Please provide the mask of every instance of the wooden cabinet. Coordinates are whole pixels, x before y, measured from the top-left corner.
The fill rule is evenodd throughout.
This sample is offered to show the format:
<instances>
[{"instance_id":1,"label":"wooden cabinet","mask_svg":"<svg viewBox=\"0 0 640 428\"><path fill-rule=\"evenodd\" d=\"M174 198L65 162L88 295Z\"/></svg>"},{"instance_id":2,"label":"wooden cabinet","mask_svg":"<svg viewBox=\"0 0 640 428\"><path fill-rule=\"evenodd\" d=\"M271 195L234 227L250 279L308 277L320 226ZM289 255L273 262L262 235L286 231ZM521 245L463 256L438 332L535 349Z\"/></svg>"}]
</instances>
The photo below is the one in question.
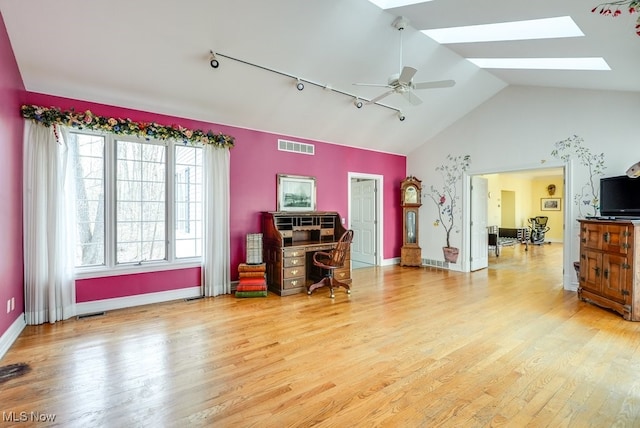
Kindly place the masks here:
<instances>
[{"instance_id":1,"label":"wooden cabinet","mask_svg":"<svg viewBox=\"0 0 640 428\"><path fill-rule=\"evenodd\" d=\"M638 275L640 271L638 249L640 241L640 221L622 220L580 220L580 261L578 294L579 298L613 310L621 314L625 319L633 321L640 321L640 279Z\"/></svg>"},{"instance_id":2,"label":"wooden cabinet","mask_svg":"<svg viewBox=\"0 0 640 428\"><path fill-rule=\"evenodd\" d=\"M321 279L322 275L321 269L313 265L312 258L315 251L328 251L334 248L335 244L346 230L342 225L340 215L335 212L314 212L263 212L262 217L263 249L264 260L267 266L267 281L269 290L282 296L306 292L306 287ZM334 272L335 278L346 283L351 284L351 265L349 252L345 263L345 267Z\"/></svg>"}]
</instances>

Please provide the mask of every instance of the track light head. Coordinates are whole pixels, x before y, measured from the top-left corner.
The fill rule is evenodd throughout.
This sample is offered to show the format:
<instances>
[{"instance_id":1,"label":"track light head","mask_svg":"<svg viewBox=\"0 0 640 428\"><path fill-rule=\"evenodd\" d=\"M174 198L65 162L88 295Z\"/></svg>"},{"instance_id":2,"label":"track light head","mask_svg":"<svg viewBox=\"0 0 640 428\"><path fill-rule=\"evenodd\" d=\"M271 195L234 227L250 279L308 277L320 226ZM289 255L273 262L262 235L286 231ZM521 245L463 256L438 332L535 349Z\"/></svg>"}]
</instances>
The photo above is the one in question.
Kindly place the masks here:
<instances>
[{"instance_id":1,"label":"track light head","mask_svg":"<svg viewBox=\"0 0 640 428\"><path fill-rule=\"evenodd\" d=\"M304 88L304 83L299 79L297 79L296 88L300 91L302 91Z\"/></svg>"},{"instance_id":2,"label":"track light head","mask_svg":"<svg viewBox=\"0 0 640 428\"><path fill-rule=\"evenodd\" d=\"M363 107L363 105L364 105L362 101L357 98L354 101L354 105L359 109Z\"/></svg>"},{"instance_id":3,"label":"track light head","mask_svg":"<svg viewBox=\"0 0 640 428\"><path fill-rule=\"evenodd\" d=\"M400 121L404 121L406 119L405 115L401 112L398 112L398 118Z\"/></svg>"},{"instance_id":4,"label":"track light head","mask_svg":"<svg viewBox=\"0 0 640 428\"><path fill-rule=\"evenodd\" d=\"M213 51L210 51L210 66L215 69L217 69L219 66L220 65L218 60L217 60Z\"/></svg>"},{"instance_id":5,"label":"track light head","mask_svg":"<svg viewBox=\"0 0 640 428\"><path fill-rule=\"evenodd\" d=\"M407 18L403 16L399 16L392 22L392 26L398 30L401 31L405 29L409 24L409 22Z\"/></svg>"}]
</instances>

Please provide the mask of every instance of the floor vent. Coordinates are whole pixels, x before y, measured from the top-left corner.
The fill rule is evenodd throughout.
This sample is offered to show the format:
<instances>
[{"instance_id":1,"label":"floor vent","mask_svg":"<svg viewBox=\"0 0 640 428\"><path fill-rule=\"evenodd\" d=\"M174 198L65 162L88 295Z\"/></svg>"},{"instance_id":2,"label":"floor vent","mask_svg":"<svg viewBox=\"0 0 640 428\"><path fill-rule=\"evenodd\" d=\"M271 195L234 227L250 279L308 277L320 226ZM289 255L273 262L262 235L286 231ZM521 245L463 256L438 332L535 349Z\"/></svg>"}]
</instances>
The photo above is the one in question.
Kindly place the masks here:
<instances>
[{"instance_id":1,"label":"floor vent","mask_svg":"<svg viewBox=\"0 0 640 428\"><path fill-rule=\"evenodd\" d=\"M203 299L204 296L197 296L193 297L189 297L184 299L185 302L189 302L191 301Z\"/></svg>"},{"instance_id":2,"label":"floor vent","mask_svg":"<svg viewBox=\"0 0 640 428\"><path fill-rule=\"evenodd\" d=\"M288 140L278 139L278 150L283 151L299 153L310 155L314 155L315 146L311 144L297 142Z\"/></svg>"},{"instance_id":3,"label":"floor vent","mask_svg":"<svg viewBox=\"0 0 640 428\"><path fill-rule=\"evenodd\" d=\"M105 314L107 313L103 311L101 312L90 313L79 315L77 317L78 320L92 318L103 316L107 315Z\"/></svg>"},{"instance_id":4,"label":"floor vent","mask_svg":"<svg viewBox=\"0 0 640 428\"><path fill-rule=\"evenodd\" d=\"M445 261L440 260L426 259L422 259L422 265L426 267L431 267L439 269L448 269L449 267L449 263Z\"/></svg>"}]
</instances>

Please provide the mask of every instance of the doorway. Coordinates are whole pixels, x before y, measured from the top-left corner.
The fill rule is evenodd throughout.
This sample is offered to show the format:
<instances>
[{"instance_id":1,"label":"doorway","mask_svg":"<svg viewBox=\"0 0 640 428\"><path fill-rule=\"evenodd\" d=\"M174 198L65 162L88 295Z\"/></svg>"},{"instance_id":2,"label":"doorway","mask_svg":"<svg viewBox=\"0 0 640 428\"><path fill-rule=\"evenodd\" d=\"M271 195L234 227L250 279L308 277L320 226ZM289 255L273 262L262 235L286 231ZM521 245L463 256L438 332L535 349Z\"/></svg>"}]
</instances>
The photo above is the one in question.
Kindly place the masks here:
<instances>
[{"instance_id":1,"label":"doorway","mask_svg":"<svg viewBox=\"0 0 640 428\"><path fill-rule=\"evenodd\" d=\"M509 190L501 190L500 194L501 198L500 208L501 218L500 226L508 228L516 228L516 192Z\"/></svg>"},{"instance_id":2,"label":"doorway","mask_svg":"<svg viewBox=\"0 0 640 428\"><path fill-rule=\"evenodd\" d=\"M567 183L570 168L562 164L508 171L491 171L469 174L469 182L476 176L481 176L489 179L489 190L486 197L489 203L486 215L487 225L492 226L519 228L528 227L527 218L539 215L548 216L553 219L552 226L555 230L555 239L548 241L564 248L563 257L556 262L567 271L567 266L572 265L569 261L570 257L571 232L565 226L570 214L571 189L565 184L562 197L562 212L554 213L542 210L540 200L546 196L542 191L546 191L546 177L553 178L554 183ZM463 239L468 256L462 267L463 271L470 272L473 264L472 243L472 223L478 220L472 218L473 205L472 190L466 187L467 194L466 199L469 203L469 208L465 208L463 214L464 223L470 225ZM524 181L529 180L533 183L531 191L521 188L513 189L511 185L519 180ZM565 274L563 276L563 283L566 289L571 289L570 275ZM510 185L497 185L491 181L493 176L500 176L503 182ZM505 215L503 220L502 215L503 210Z\"/></svg>"},{"instance_id":3,"label":"doorway","mask_svg":"<svg viewBox=\"0 0 640 428\"><path fill-rule=\"evenodd\" d=\"M352 268L381 265L382 252L382 205L382 176L369 174L355 173L349 173L348 191L349 195L349 228L355 231L351 247L351 255Z\"/></svg>"}]
</instances>

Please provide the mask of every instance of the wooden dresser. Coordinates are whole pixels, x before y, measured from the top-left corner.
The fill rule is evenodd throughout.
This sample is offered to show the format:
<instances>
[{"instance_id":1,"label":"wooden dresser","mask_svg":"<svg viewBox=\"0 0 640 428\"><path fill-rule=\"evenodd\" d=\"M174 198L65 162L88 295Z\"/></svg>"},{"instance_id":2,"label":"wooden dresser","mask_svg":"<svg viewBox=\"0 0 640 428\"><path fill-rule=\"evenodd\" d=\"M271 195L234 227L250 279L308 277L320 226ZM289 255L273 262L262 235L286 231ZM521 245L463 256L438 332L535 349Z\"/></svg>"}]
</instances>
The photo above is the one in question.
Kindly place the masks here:
<instances>
[{"instance_id":1,"label":"wooden dresser","mask_svg":"<svg viewBox=\"0 0 640 428\"><path fill-rule=\"evenodd\" d=\"M640 321L640 255L637 250L640 243L640 220L580 220L580 260L578 297L582 300L588 301L613 310L621 314L625 319L633 321Z\"/></svg>"},{"instance_id":2,"label":"wooden dresser","mask_svg":"<svg viewBox=\"0 0 640 428\"><path fill-rule=\"evenodd\" d=\"M262 217L263 249L264 261L267 266L267 281L269 290L282 296L305 292L307 287L322 278L322 270L313 265L312 258L315 251L327 251L332 249L346 230L342 225L340 215L336 212L314 212L263 212ZM334 274L335 278L347 284L351 284L351 265L349 251L344 268L336 270Z\"/></svg>"}]
</instances>

